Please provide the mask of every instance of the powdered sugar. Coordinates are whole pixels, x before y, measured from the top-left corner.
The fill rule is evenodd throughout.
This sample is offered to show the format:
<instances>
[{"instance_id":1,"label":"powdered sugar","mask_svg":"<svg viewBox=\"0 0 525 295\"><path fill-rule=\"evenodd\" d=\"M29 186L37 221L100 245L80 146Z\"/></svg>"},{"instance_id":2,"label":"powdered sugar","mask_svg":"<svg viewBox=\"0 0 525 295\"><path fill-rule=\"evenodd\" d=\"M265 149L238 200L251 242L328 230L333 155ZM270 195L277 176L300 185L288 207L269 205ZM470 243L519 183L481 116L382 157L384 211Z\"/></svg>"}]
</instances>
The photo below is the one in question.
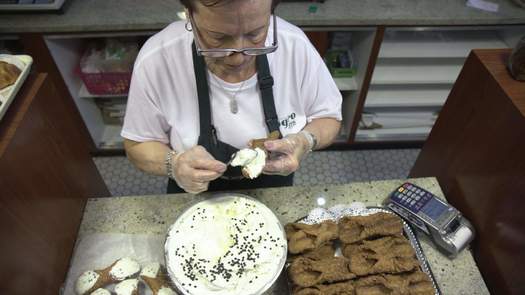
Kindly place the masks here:
<instances>
[{"instance_id":1,"label":"powdered sugar","mask_svg":"<svg viewBox=\"0 0 525 295\"><path fill-rule=\"evenodd\" d=\"M99 279L100 275L94 271L87 271L83 273L82 273L79 278L78 278L76 283L75 290L77 294L83 294L85 293L93 287L97 281Z\"/></svg>"},{"instance_id":2,"label":"powdered sugar","mask_svg":"<svg viewBox=\"0 0 525 295\"><path fill-rule=\"evenodd\" d=\"M119 280L123 280L129 277L134 275L140 271L140 265L135 260L126 257L119 260L117 262L110 270L110 274L114 279Z\"/></svg>"}]
</instances>

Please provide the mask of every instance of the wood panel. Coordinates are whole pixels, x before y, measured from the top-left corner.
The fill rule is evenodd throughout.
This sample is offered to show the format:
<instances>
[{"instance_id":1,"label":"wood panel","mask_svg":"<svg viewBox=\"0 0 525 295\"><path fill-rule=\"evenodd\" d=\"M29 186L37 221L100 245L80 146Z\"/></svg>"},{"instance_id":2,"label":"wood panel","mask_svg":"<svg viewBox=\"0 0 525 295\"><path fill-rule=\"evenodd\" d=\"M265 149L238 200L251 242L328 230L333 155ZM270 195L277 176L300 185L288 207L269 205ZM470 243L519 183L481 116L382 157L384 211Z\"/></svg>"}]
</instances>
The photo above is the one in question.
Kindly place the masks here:
<instances>
[{"instance_id":1,"label":"wood panel","mask_svg":"<svg viewBox=\"0 0 525 295\"><path fill-rule=\"evenodd\" d=\"M84 145L85 139L74 123L75 114L59 95L46 74L30 75L0 124L0 233L2 237L0 244L0 275L4 280L0 287L0 294L56 294L64 281L87 197L110 195L89 154L89 148Z\"/></svg>"},{"instance_id":2,"label":"wood panel","mask_svg":"<svg viewBox=\"0 0 525 295\"><path fill-rule=\"evenodd\" d=\"M355 134L356 134L363 110L366 98L370 85L372 79L373 73L378 57L380 49L383 39L385 31L385 26L378 26L375 34L374 41L368 62L367 71L364 78L360 91L356 108L355 115L353 119L349 136L348 141L351 144L355 142Z\"/></svg>"},{"instance_id":3,"label":"wood panel","mask_svg":"<svg viewBox=\"0 0 525 295\"><path fill-rule=\"evenodd\" d=\"M69 91L64 80L61 75L59 70L45 42L43 35L35 33L28 33L20 35L21 41L27 53L33 57L34 61L34 71L42 73L48 73L49 78L55 86L60 98L60 103L67 106L73 114L71 123L75 125L78 133L82 133L82 137L81 139L86 147L92 152L96 150L96 145L91 136Z\"/></svg>"},{"instance_id":4,"label":"wood panel","mask_svg":"<svg viewBox=\"0 0 525 295\"><path fill-rule=\"evenodd\" d=\"M473 243L474 256L492 294L522 294L525 289L525 250L525 215L522 211L525 204L525 83L516 81L511 78L506 68L510 50L475 50L469 56L430 135L421 152L411 172L410 177L436 176L448 200L465 214L473 223L477 231L477 236Z\"/></svg>"}]
</instances>

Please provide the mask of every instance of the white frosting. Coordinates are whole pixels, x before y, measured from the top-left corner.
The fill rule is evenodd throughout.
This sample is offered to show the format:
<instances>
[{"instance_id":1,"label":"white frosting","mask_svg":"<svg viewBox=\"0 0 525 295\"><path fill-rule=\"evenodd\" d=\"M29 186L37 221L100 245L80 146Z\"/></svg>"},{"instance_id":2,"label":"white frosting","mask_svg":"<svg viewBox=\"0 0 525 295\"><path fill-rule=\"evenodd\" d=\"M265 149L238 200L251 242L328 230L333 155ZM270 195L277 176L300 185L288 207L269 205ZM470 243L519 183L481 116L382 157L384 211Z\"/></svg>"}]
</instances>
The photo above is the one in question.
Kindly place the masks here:
<instances>
[{"instance_id":1,"label":"white frosting","mask_svg":"<svg viewBox=\"0 0 525 295\"><path fill-rule=\"evenodd\" d=\"M99 279L100 275L94 271L86 271L80 275L76 282L75 289L76 293L79 294L83 294L85 293L93 287L98 279Z\"/></svg>"},{"instance_id":2,"label":"white frosting","mask_svg":"<svg viewBox=\"0 0 525 295\"><path fill-rule=\"evenodd\" d=\"M245 166L257 156L257 152L253 149L246 148L240 150L236 153L234 158L231 163L232 166Z\"/></svg>"},{"instance_id":3,"label":"white frosting","mask_svg":"<svg viewBox=\"0 0 525 295\"><path fill-rule=\"evenodd\" d=\"M265 151L257 147L254 149L242 149L236 153L236 155L231 164L233 166L242 166L248 175L252 179L258 177L261 173L266 163L266 155Z\"/></svg>"},{"instance_id":4,"label":"white frosting","mask_svg":"<svg viewBox=\"0 0 525 295\"><path fill-rule=\"evenodd\" d=\"M141 276L145 276L151 278L156 278L159 272L160 266L161 265L157 262L153 262L145 266L142 270L140 274Z\"/></svg>"},{"instance_id":5,"label":"white frosting","mask_svg":"<svg viewBox=\"0 0 525 295\"><path fill-rule=\"evenodd\" d=\"M157 295L176 295L176 293L170 288L166 287L162 287L157 293Z\"/></svg>"},{"instance_id":6,"label":"white frosting","mask_svg":"<svg viewBox=\"0 0 525 295\"><path fill-rule=\"evenodd\" d=\"M171 229L166 243L167 261L167 267L178 288L187 294L203 294L238 295L258 294L269 287L277 277L283 266L286 254L286 241L284 234L277 218L267 207L251 199L235 196L227 196L203 201L191 207L178 219Z\"/></svg>"},{"instance_id":7,"label":"white frosting","mask_svg":"<svg viewBox=\"0 0 525 295\"><path fill-rule=\"evenodd\" d=\"M125 257L127 258L122 258L119 260L117 262L111 269L109 273L113 278L120 281L125 279L139 272L140 270L140 265L135 260Z\"/></svg>"},{"instance_id":8,"label":"white frosting","mask_svg":"<svg viewBox=\"0 0 525 295\"><path fill-rule=\"evenodd\" d=\"M121 282L115 286L115 291L117 295L132 295L138 288L138 279L128 279Z\"/></svg>"},{"instance_id":9,"label":"white frosting","mask_svg":"<svg viewBox=\"0 0 525 295\"><path fill-rule=\"evenodd\" d=\"M96 290L89 295L111 295L111 293L107 290L103 288L100 288Z\"/></svg>"}]
</instances>

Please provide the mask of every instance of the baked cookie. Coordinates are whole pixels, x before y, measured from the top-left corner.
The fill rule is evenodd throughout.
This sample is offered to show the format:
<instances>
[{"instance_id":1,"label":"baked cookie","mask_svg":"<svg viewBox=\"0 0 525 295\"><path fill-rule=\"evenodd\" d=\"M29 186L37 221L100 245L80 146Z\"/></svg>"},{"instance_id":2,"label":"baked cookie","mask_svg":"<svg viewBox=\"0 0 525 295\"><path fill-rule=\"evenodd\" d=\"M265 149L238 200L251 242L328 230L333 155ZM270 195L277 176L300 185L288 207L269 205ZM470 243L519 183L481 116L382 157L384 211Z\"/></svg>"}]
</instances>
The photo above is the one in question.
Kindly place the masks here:
<instances>
[{"instance_id":1,"label":"baked cookie","mask_svg":"<svg viewBox=\"0 0 525 295\"><path fill-rule=\"evenodd\" d=\"M365 240L357 244L347 244L343 246L342 252L345 257L349 258L351 262L350 266L350 270L354 273L359 276L382 273L397 273L411 271L419 267L419 263L414 250L407 240L401 236L389 236L369 241Z\"/></svg>"},{"instance_id":2,"label":"baked cookie","mask_svg":"<svg viewBox=\"0 0 525 295\"><path fill-rule=\"evenodd\" d=\"M403 225L400 218L392 214L380 212L367 216L351 216L343 217L339 222L339 238L342 242L347 244L354 243L367 239L383 236L401 236L403 231Z\"/></svg>"},{"instance_id":3,"label":"baked cookie","mask_svg":"<svg viewBox=\"0 0 525 295\"><path fill-rule=\"evenodd\" d=\"M0 90L5 88L15 83L17 79L21 72L21 70L16 66L12 64L2 61L0 61Z\"/></svg>"},{"instance_id":4,"label":"baked cookie","mask_svg":"<svg viewBox=\"0 0 525 295\"><path fill-rule=\"evenodd\" d=\"M346 281L356 277L357 276L349 271L349 259L342 257L333 257L317 261L302 257L297 257L291 264L289 268L289 277L294 284L300 287L309 287L321 284Z\"/></svg>"},{"instance_id":5,"label":"baked cookie","mask_svg":"<svg viewBox=\"0 0 525 295\"><path fill-rule=\"evenodd\" d=\"M432 295L436 293L431 282L426 274L420 271L416 271L407 274L389 275L378 275L363 277L356 280L354 284L356 293L356 295L385 294L398 294L421 295Z\"/></svg>"},{"instance_id":6,"label":"baked cookie","mask_svg":"<svg viewBox=\"0 0 525 295\"><path fill-rule=\"evenodd\" d=\"M106 286L110 284L122 281L136 274L140 271L140 265L134 260L130 258L121 258L106 268L99 270L89 270L81 274L77 280L75 286L75 290L78 295L88 294L98 289Z\"/></svg>"},{"instance_id":7,"label":"baked cookie","mask_svg":"<svg viewBox=\"0 0 525 295\"><path fill-rule=\"evenodd\" d=\"M347 281L343 282L325 285L323 284L317 285L307 288L297 288L293 290L292 294L295 295L355 295L355 290L354 286L353 281Z\"/></svg>"},{"instance_id":8,"label":"baked cookie","mask_svg":"<svg viewBox=\"0 0 525 295\"><path fill-rule=\"evenodd\" d=\"M315 249L333 240L337 239L338 233L337 224L332 221L328 220L317 224L289 223L285 226L286 236L288 243L288 251L292 254L298 254Z\"/></svg>"}]
</instances>

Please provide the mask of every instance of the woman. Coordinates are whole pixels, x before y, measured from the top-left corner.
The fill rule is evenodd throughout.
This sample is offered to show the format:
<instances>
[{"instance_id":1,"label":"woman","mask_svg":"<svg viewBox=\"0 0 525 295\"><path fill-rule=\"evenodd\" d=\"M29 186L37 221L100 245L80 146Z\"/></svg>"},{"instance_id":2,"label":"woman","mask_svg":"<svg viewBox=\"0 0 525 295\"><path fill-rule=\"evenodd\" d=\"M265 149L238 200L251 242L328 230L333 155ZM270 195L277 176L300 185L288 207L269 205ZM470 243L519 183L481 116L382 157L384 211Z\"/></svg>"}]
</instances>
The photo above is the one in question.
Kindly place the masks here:
<instances>
[{"instance_id":1,"label":"woman","mask_svg":"<svg viewBox=\"0 0 525 295\"><path fill-rule=\"evenodd\" d=\"M139 169L152 174L169 176L168 193L181 192L198 193L202 191L291 185L293 174L298 168L300 162L309 151L325 147L332 143L340 128L341 112L341 96L322 59L300 29L271 14L278 1L266 0L181 0L186 9L187 21L173 23L146 42L135 63L122 135L125 139L124 144L128 157ZM283 138L265 142L265 148L271 153L262 174L254 180L240 179L240 173L225 164L236 150L246 147L251 139L264 138L272 131L279 131Z\"/></svg>"}]
</instances>

